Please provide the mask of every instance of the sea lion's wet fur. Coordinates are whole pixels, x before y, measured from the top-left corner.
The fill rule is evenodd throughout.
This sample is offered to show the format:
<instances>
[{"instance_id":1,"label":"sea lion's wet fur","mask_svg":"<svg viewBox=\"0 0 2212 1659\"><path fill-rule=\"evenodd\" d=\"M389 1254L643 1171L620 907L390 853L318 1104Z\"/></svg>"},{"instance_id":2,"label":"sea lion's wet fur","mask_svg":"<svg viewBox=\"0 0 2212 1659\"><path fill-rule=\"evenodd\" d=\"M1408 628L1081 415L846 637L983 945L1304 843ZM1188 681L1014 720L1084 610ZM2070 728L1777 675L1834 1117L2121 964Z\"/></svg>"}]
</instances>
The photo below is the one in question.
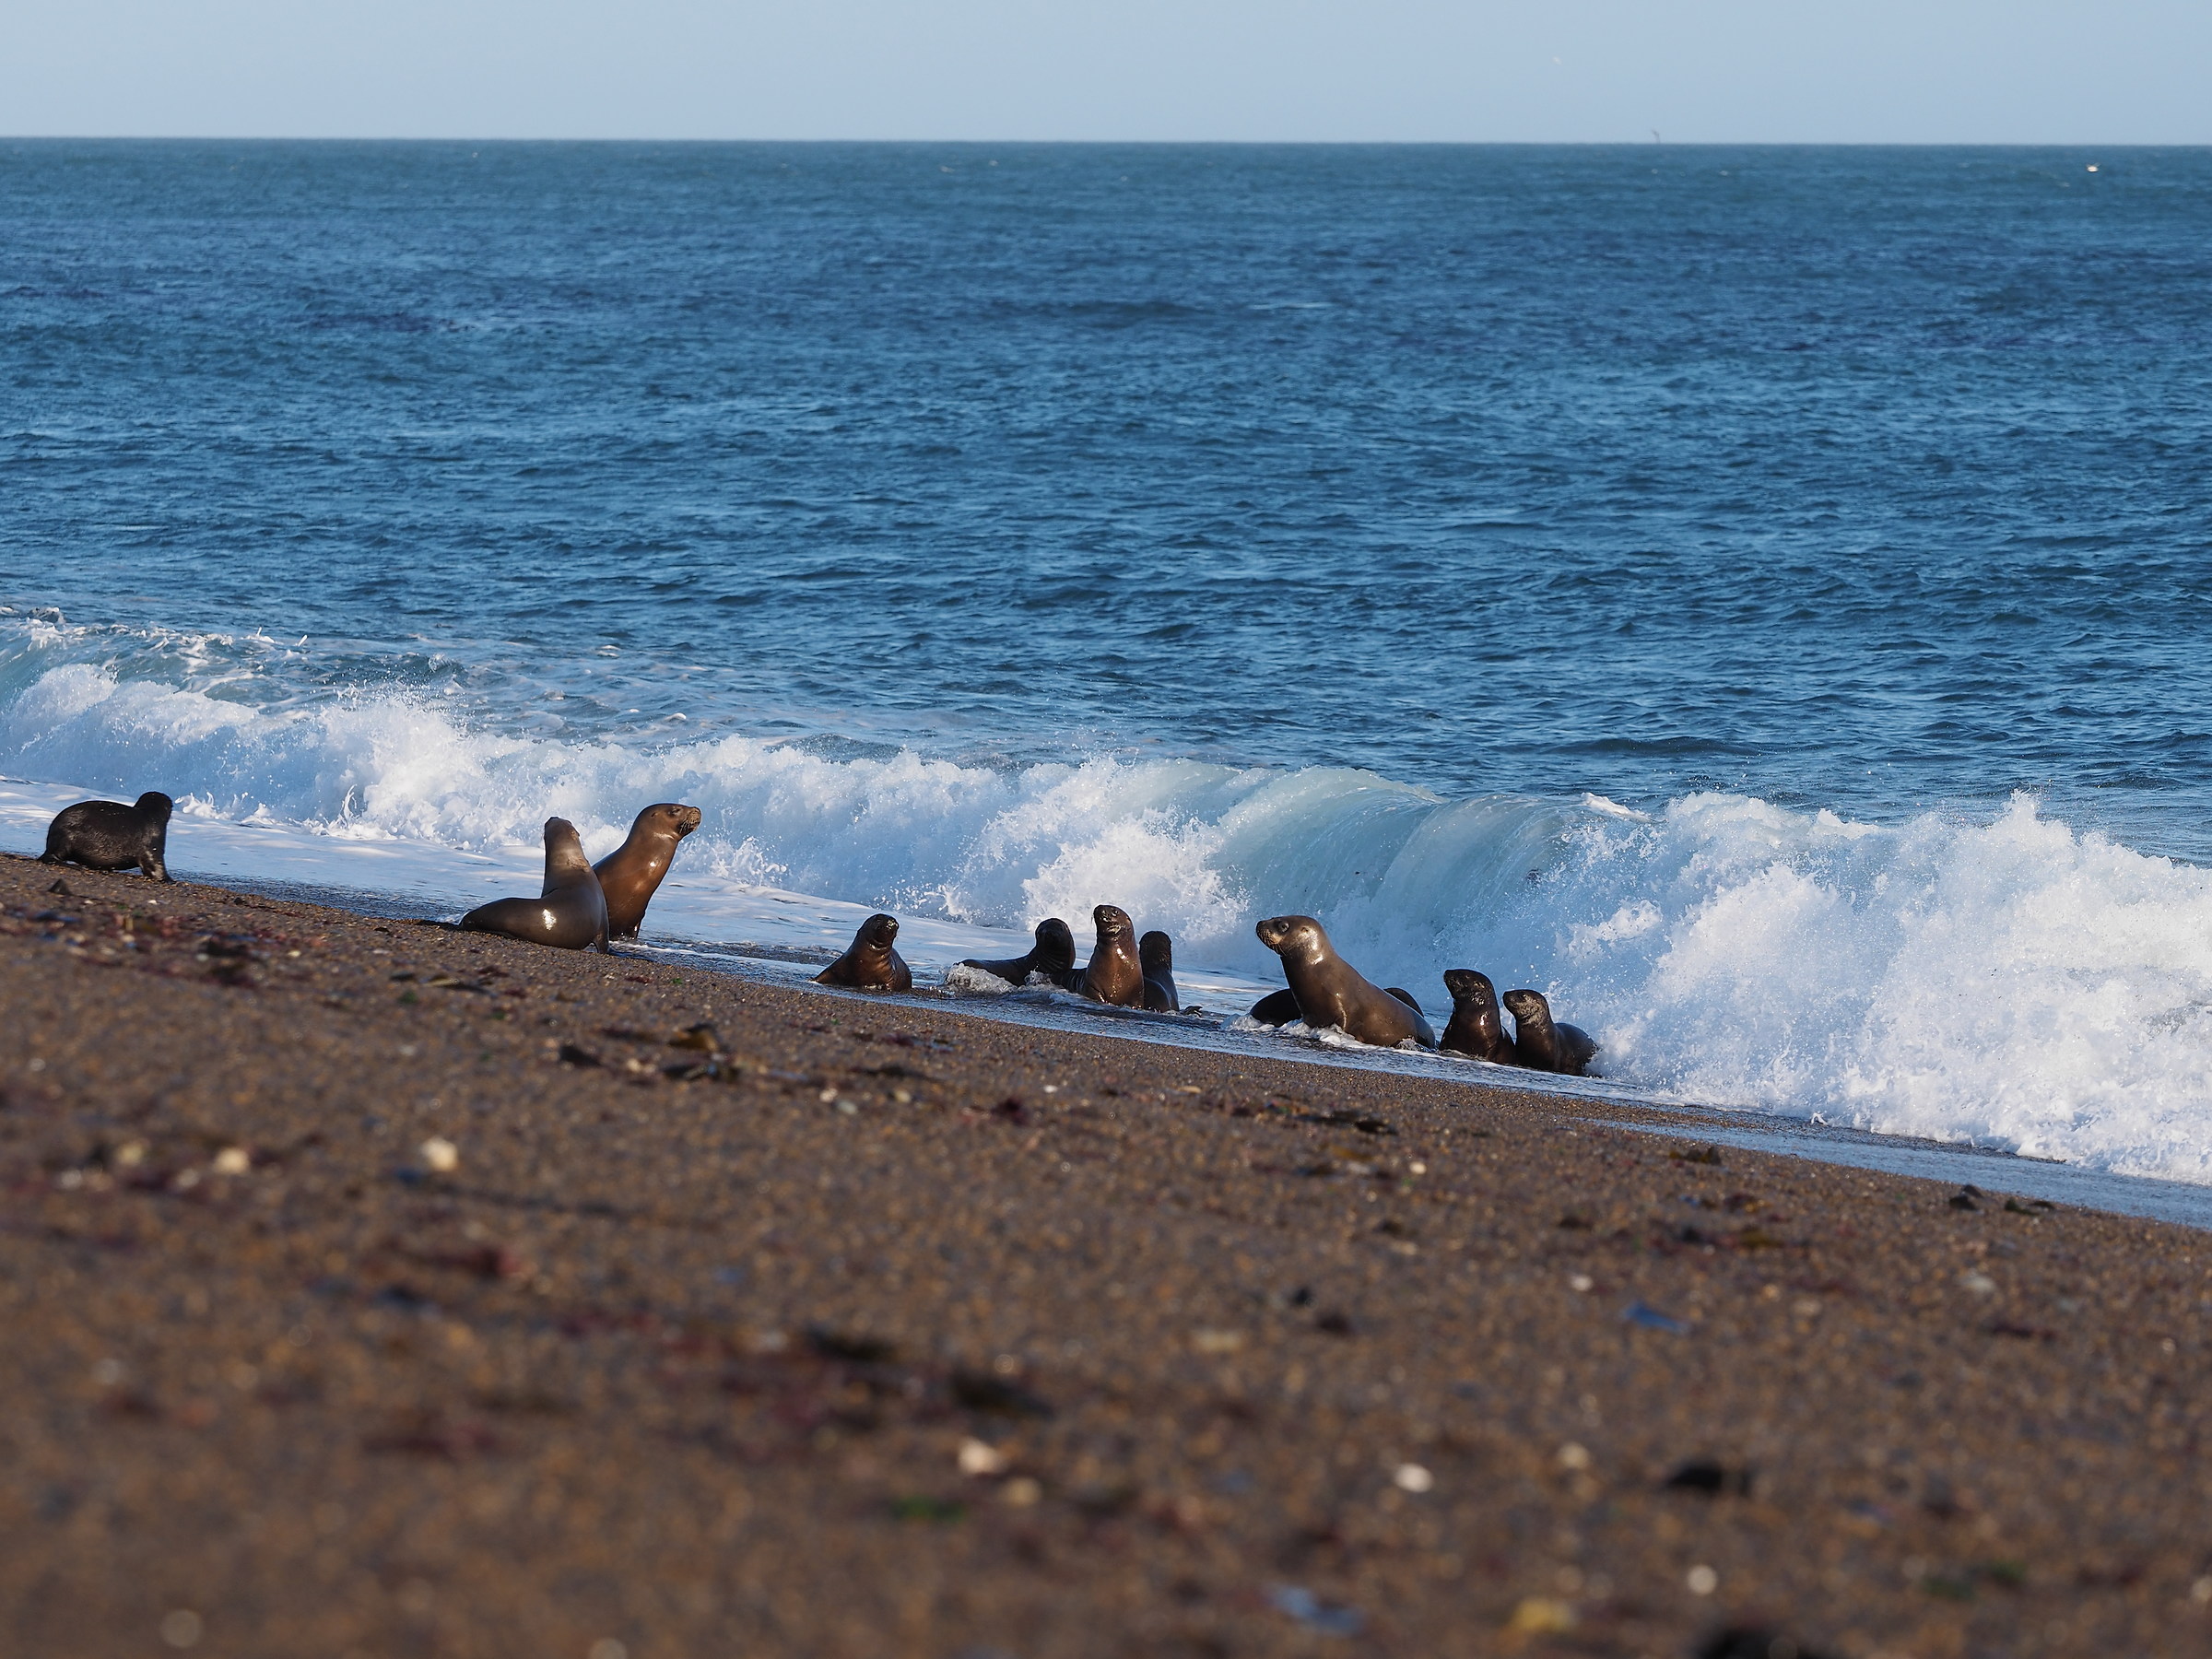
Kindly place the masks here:
<instances>
[{"instance_id":1,"label":"sea lion's wet fur","mask_svg":"<svg viewBox=\"0 0 2212 1659\"><path fill-rule=\"evenodd\" d=\"M637 937L648 905L667 873L680 841L699 828L702 815L698 807L677 803L656 803L639 812L623 844L594 866L606 902L610 937L631 938Z\"/></svg>"},{"instance_id":2,"label":"sea lion's wet fur","mask_svg":"<svg viewBox=\"0 0 2212 1659\"><path fill-rule=\"evenodd\" d=\"M1145 978L1137 950L1134 925L1126 912L1114 905L1095 906L1093 915L1097 941L1091 957L1074 988L1080 994L1109 1005L1142 1008L1145 1005Z\"/></svg>"},{"instance_id":3,"label":"sea lion's wet fur","mask_svg":"<svg viewBox=\"0 0 2212 1659\"><path fill-rule=\"evenodd\" d=\"M1304 1024L1316 1030L1336 1027L1359 1041L1381 1047L1394 1047L1409 1039L1425 1047L1437 1047L1437 1037L1419 1009L1363 978L1335 952L1320 923L1310 916L1283 916L1261 921L1254 930L1262 943L1278 953Z\"/></svg>"},{"instance_id":4,"label":"sea lion's wet fur","mask_svg":"<svg viewBox=\"0 0 2212 1659\"><path fill-rule=\"evenodd\" d=\"M1532 989L1519 988L1506 992L1501 1000L1516 1020L1515 1045L1522 1065L1535 1070L1584 1077L1599 1046L1589 1033L1573 1025L1554 1021L1546 997Z\"/></svg>"},{"instance_id":5,"label":"sea lion's wet fur","mask_svg":"<svg viewBox=\"0 0 2212 1659\"><path fill-rule=\"evenodd\" d=\"M1249 1010L1249 1018L1262 1024L1277 1028L1300 1020L1302 1017L1295 994L1287 988L1270 994L1258 1000Z\"/></svg>"},{"instance_id":6,"label":"sea lion's wet fur","mask_svg":"<svg viewBox=\"0 0 2212 1659\"><path fill-rule=\"evenodd\" d=\"M159 881L171 882L165 865L166 830L174 808L171 797L159 792L147 792L132 805L102 800L81 802L64 808L50 823L41 862L52 865L76 864L89 870L116 871L135 867Z\"/></svg>"},{"instance_id":7,"label":"sea lion's wet fur","mask_svg":"<svg viewBox=\"0 0 2212 1659\"><path fill-rule=\"evenodd\" d=\"M1138 942L1138 953L1144 985L1144 1007L1158 1012L1180 1012L1180 1003L1172 974L1171 938L1164 932L1157 930L1144 934Z\"/></svg>"},{"instance_id":8,"label":"sea lion's wet fur","mask_svg":"<svg viewBox=\"0 0 2212 1659\"><path fill-rule=\"evenodd\" d=\"M1521 1064L1513 1040L1505 1032L1494 982L1476 970L1453 969L1443 973L1443 982L1453 1000L1453 1011L1440 1042L1441 1049L1502 1065Z\"/></svg>"},{"instance_id":9,"label":"sea lion's wet fur","mask_svg":"<svg viewBox=\"0 0 2212 1659\"><path fill-rule=\"evenodd\" d=\"M540 898L534 900L516 898L500 900L468 912L460 922L464 929L500 934L557 948L581 949L594 946L604 952L609 949L607 910L597 876L584 853L576 827L562 818L550 818L544 823L545 871Z\"/></svg>"},{"instance_id":10,"label":"sea lion's wet fur","mask_svg":"<svg viewBox=\"0 0 2212 1659\"><path fill-rule=\"evenodd\" d=\"M900 925L894 916L879 912L864 920L846 952L815 977L815 982L854 989L901 992L912 989L912 971L893 947Z\"/></svg>"},{"instance_id":11,"label":"sea lion's wet fur","mask_svg":"<svg viewBox=\"0 0 2212 1659\"><path fill-rule=\"evenodd\" d=\"M1035 943L1031 951L1020 958L998 960L967 959L960 965L982 971L1018 987L1027 984L1032 974L1041 974L1061 989L1073 989L1076 981L1075 943L1071 929L1064 920L1053 916L1039 923L1035 930Z\"/></svg>"}]
</instances>

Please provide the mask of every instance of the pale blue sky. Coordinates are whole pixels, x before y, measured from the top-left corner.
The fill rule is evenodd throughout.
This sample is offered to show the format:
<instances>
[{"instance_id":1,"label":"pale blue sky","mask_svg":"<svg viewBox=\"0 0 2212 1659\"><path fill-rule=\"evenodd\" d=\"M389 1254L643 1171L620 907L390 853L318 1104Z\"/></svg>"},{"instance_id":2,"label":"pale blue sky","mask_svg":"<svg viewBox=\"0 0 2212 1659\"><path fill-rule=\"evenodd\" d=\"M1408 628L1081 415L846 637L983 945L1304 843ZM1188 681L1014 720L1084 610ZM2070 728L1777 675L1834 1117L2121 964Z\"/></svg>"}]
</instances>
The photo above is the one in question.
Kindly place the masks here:
<instances>
[{"instance_id":1,"label":"pale blue sky","mask_svg":"<svg viewBox=\"0 0 2212 1659\"><path fill-rule=\"evenodd\" d=\"M1648 140L1653 128L1672 141L2212 143L2212 0L1571 0L1543 6L1488 0L0 0L0 134L51 135L1287 140Z\"/></svg>"}]
</instances>

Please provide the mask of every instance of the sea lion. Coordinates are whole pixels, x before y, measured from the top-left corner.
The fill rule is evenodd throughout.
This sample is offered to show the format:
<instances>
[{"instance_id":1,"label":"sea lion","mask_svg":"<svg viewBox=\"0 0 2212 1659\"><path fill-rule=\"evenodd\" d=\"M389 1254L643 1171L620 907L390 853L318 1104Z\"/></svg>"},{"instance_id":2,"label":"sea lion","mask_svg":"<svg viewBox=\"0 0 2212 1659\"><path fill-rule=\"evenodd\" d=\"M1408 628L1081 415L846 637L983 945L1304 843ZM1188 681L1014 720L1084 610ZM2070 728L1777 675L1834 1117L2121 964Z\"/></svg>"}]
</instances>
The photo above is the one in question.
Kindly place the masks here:
<instances>
[{"instance_id":1,"label":"sea lion","mask_svg":"<svg viewBox=\"0 0 2212 1659\"><path fill-rule=\"evenodd\" d=\"M636 938L648 905L668 870L679 842L700 827L702 813L693 806L660 802L639 812L623 845L594 865L606 901L610 937Z\"/></svg>"},{"instance_id":2,"label":"sea lion","mask_svg":"<svg viewBox=\"0 0 2212 1659\"><path fill-rule=\"evenodd\" d=\"M1487 975L1468 968L1445 971L1442 980L1453 1000L1453 1011L1439 1045L1443 1050L1501 1065L1521 1064L1513 1041L1504 1032L1495 985Z\"/></svg>"},{"instance_id":3,"label":"sea lion","mask_svg":"<svg viewBox=\"0 0 2212 1659\"><path fill-rule=\"evenodd\" d=\"M1300 1020L1302 1017L1295 994L1287 988L1272 993L1257 1001L1249 1011L1249 1018L1262 1024L1278 1028Z\"/></svg>"},{"instance_id":4,"label":"sea lion","mask_svg":"<svg viewBox=\"0 0 2212 1659\"><path fill-rule=\"evenodd\" d=\"M577 830L568 819L550 817L544 825L545 875L539 899L511 898L496 900L467 912L459 924L463 929L500 934L558 948L581 949L595 945L602 952L609 951L607 910L597 876L585 856Z\"/></svg>"},{"instance_id":5,"label":"sea lion","mask_svg":"<svg viewBox=\"0 0 2212 1659\"><path fill-rule=\"evenodd\" d=\"M1516 1020L1515 1045L1521 1065L1532 1069L1574 1076L1588 1075L1588 1067L1599 1046L1587 1032L1572 1025L1554 1021L1547 999L1536 991L1523 988L1506 991L1501 1000Z\"/></svg>"},{"instance_id":6,"label":"sea lion","mask_svg":"<svg viewBox=\"0 0 2212 1659\"><path fill-rule=\"evenodd\" d=\"M1031 951L1019 958L997 960L966 959L960 964L990 974L1018 987L1027 984L1032 975L1041 974L1053 984L1064 989L1072 989L1077 973L1075 967L1075 941L1066 922L1053 916L1039 923L1035 929L1035 943Z\"/></svg>"},{"instance_id":7,"label":"sea lion","mask_svg":"<svg viewBox=\"0 0 2212 1659\"><path fill-rule=\"evenodd\" d=\"M1143 1007L1157 1012L1180 1012L1180 1002L1172 975L1171 937L1161 930L1144 934L1137 944L1143 983Z\"/></svg>"},{"instance_id":8,"label":"sea lion","mask_svg":"<svg viewBox=\"0 0 2212 1659\"><path fill-rule=\"evenodd\" d=\"M1386 994L1396 998L1403 1003L1419 1012L1420 1006L1417 998L1408 991L1401 987L1390 986L1384 988Z\"/></svg>"},{"instance_id":9,"label":"sea lion","mask_svg":"<svg viewBox=\"0 0 2212 1659\"><path fill-rule=\"evenodd\" d=\"M111 872L135 867L160 882L172 882L165 865L166 830L174 808L171 797L159 792L147 792L132 805L102 800L85 801L65 808L51 820L41 863L55 865L74 863L89 869Z\"/></svg>"},{"instance_id":10,"label":"sea lion","mask_svg":"<svg viewBox=\"0 0 2212 1659\"><path fill-rule=\"evenodd\" d=\"M1359 1041L1391 1048L1409 1039L1425 1047L1436 1047L1437 1037L1418 1007L1367 981L1336 954L1320 923L1308 916L1285 916L1263 920L1254 929L1261 942L1279 954L1304 1023L1317 1030L1335 1026Z\"/></svg>"},{"instance_id":11,"label":"sea lion","mask_svg":"<svg viewBox=\"0 0 2212 1659\"><path fill-rule=\"evenodd\" d=\"M849 950L814 978L818 983L865 990L904 992L912 989L912 971L892 947L900 926L895 917L879 912L860 924Z\"/></svg>"},{"instance_id":12,"label":"sea lion","mask_svg":"<svg viewBox=\"0 0 2212 1659\"><path fill-rule=\"evenodd\" d=\"M1080 994L1113 1006L1141 1007L1145 1006L1144 970L1135 947L1133 924L1125 912L1115 906L1100 904L1093 909L1096 940L1093 955L1073 988Z\"/></svg>"}]
</instances>

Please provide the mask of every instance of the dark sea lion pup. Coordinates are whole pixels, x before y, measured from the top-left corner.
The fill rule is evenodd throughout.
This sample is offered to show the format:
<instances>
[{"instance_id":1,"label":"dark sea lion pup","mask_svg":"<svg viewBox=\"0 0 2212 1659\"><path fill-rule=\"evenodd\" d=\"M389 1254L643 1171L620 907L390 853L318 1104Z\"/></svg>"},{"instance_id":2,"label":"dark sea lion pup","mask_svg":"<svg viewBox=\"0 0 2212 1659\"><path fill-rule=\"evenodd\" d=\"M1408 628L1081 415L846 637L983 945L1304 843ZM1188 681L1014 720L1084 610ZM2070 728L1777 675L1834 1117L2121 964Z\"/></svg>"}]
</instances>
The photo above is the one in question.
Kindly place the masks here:
<instances>
[{"instance_id":1,"label":"dark sea lion pup","mask_svg":"<svg viewBox=\"0 0 2212 1659\"><path fill-rule=\"evenodd\" d=\"M1598 1050L1594 1039L1580 1028L1553 1020L1546 997L1532 989L1514 989L1504 993L1502 1001L1516 1021L1515 1045L1522 1065L1536 1070L1576 1076L1588 1075L1588 1066Z\"/></svg>"},{"instance_id":2,"label":"dark sea lion pup","mask_svg":"<svg viewBox=\"0 0 2212 1659\"><path fill-rule=\"evenodd\" d=\"M1501 1065L1520 1064L1514 1041L1505 1033L1494 984L1488 976L1475 970L1454 969L1444 971L1443 982L1453 1000L1453 1011L1439 1045L1443 1050Z\"/></svg>"},{"instance_id":3,"label":"dark sea lion pup","mask_svg":"<svg viewBox=\"0 0 2212 1659\"><path fill-rule=\"evenodd\" d=\"M661 802L640 811L623 845L594 865L607 908L609 934L614 938L636 938L649 902L667 873L679 842L700 827L702 813L693 806Z\"/></svg>"},{"instance_id":4,"label":"dark sea lion pup","mask_svg":"<svg viewBox=\"0 0 2212 1659\"><path fill-rule=\"evenodd\" d=\"M55 865L73 863L91 870L114 871L135 867L159 881L172 882L165 865L166 830L174 808L170 795L148 791L131 805L101 800L81 802L65 808L51 820L41 863Z\"/></svg>"},{"instance_id":5,"label":"dark sea lion pup","mask_svg":"<svg viewBox=\"0 0 2212 1659\"><path fill-rule=\"evenodd\" d=\"M1096 937L1094 952L1074 988L1079 994L1113 1006L1139 1007L1145 1006L1145 973L1135 945L1134 925L1126 912L1113 905L1098 905L1093 912Z\"/></svg>"},{"instance_id":6,"label":"dark sea lion pup","mask_svg":"<svg viewBox=\"0 0 2212 1659\"><path fill-rule=\"evenodd\" d=\"M1270 994L1255 1002L1248 1012L1248 1017L1261 1024L1277 1028L1298 1021L1302 1018L1295 994L1287 988Z\"/></svg>"},{"instance_id":7,"label":"dark sea lion pup","mask_svg":"<svg viewBox=\"0 0 2212 1659\"><path fill-rule=\"evenodd\" d=\"M1418 1007L1366 980L1337 955L1318 921L1308 916L1283 916L1259 922L1254 930L1261 942L1280 956L1303 1022L1317 1030L1335 1026L1358 1041L1380 1047L1394 1047L1409 1039L1425 1047L1436 1047L1437 1037Z\"/></svg>"},{"instance_id":8,"label":"dark sea lion pup","mask_svg":"<svg viewBox=\"0 0 2212 1659\"><path fill-rule=\"evenodd\" d=\"M459 924L463 929L500 934L558 948L580 949L595 945L603 953L609 948L606 907L596 875L582 850L579 833L571 821L556 817L544 824L545 872L540 898L534 900L516 898L500 900L468 912Z\"/></svg>"},{"instance_id":9,"label":"dark sea lion pup","mask_svg":"<svg viewBox=\"0 0 2212 1659\"><path fill-rule=\"evenodd\" d=\"M866 990L903 992L912 989L912 971L892 947L900 926L895 917L886 913L876 913L861 924L848 950L815 978L815 983Z\"/></svg>"},{"instance_id":10,"label":"dark sea lion pup","mask_svg":"<svg viewBox=\"0 0 2212 1659\"><path fill-rule=\"evenodd\" d=\"M1155 1012L1180 1012L1180 1003L1172 974L1171 938L1166 932L1153 931L1144 934L1138 942L1138 953L1144 986L1144 1007Z\"/></svg>"},{"instance_id":11,"label":"dark sea lion pup","mask_svg":"<svg viewBox=\"0 0 2212 1659\"><path fill-rule=\"evenodd\" d=\"M996 960L965 959L960 965L984 971L1018 988L1028 983L1032 974L1041 974L1053 984L1064 989L1072 988L1077 972L1075 968L1075 941L1066 922L1053 916L1037 924L1033 950L1020 958Z\"/></svg>"}]
</instances>

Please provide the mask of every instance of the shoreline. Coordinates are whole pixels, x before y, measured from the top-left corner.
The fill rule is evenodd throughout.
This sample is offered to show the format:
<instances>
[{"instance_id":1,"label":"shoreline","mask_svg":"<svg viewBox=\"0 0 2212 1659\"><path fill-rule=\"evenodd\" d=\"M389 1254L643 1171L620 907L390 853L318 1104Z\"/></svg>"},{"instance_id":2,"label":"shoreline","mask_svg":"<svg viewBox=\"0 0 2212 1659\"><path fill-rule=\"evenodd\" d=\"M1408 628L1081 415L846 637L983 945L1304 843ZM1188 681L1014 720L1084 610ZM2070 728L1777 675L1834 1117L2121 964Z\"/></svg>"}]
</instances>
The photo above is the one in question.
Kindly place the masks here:
<instances>
[{"instance_id":1,"label":"shoreline","mask_svg":"<svg viewBox=\"0 0 2212 1659\"><path fill-rule=\"evenodd\" d=\"M578 1653L1010 1654L1509 1652L1766 1653L1779 1638L1806 1656L2155 1651L2202 1640L2212 1615L2212 1485L2198 1470L2206 1241L2183 1228L1790 1157L1660 1109L1268 1053L1230 1053L985 1018L938 998L861 999L625 957L569 954L245 892L49 867L0 857L0 984L19 1036L0 1050L0 1292L8 1298L0 1624L22 1651L123 1652L186 1630L219 1653Z\"/></svg>"},{"instance_id":2,"label":"shoreline","mask_svg":"<svg viewBox=\"0 0 2212 1659\"><path fill-rule=\"evenodd\" d=\"M1632 1110L1652 1115L1637 1122L1594 1117L1585 1121L1959 1185L1994 1182L2006 1194L2212 1230L2212 1186L2171 1178L2109 1171L1988 1147L1791 1118L1757 1108L1703 1104L1601 1078L1575 1078L1477 1069L1480 1064L1436 1054L1408 1055L1233 1032L1214 1018L1202 1025L1135 1011L1098 1007L1070 996L947 994L930 985L917 1000L959 1015L1053 1030L1078 1031L1231 1056L1365 1070L1586 1101L1594 1111ZM810 968L834 959L835 951L676 938L624 944L622 951L662 963L868 1004L870 994L813 985L806 974L779 971L786 964ZM403 896L288 882L238 883L236 890L396 919L413 919L422 908Z\"/></svg>"}]
</instances>

